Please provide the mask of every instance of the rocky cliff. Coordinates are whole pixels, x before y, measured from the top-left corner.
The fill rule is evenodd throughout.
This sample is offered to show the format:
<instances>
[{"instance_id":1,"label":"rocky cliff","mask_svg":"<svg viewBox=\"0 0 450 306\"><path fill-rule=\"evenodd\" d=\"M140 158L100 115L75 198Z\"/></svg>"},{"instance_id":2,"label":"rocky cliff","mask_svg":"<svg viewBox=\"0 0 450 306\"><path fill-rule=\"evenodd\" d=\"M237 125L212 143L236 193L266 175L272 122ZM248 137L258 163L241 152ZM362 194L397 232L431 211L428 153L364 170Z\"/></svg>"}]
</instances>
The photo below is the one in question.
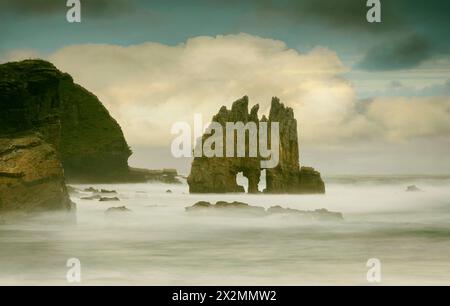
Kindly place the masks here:
<instances>
[{"instance_id":1,"label":"rocky cliff","mask_svg":"<svg viewBox=\"0 0 450 306\"><path fill-rule=\"evenodd\" d=\"M59 79L69 77L58 73L54 67L50 67L44 62L25 61L27 62L0 65L0 212L20 211L25 212L44 210L69 210L72 206L65 185L64 174L58 150L60 144L61 124L58 115L60 100L58 93Z\"/></svg>"},{"instance_id":2,"label":"rocky cliff","mask_svg":"<svg viewBox=\"0 0 450 306\"><path fill-rule=\"evenodd\" d=\"M225 131L226 122L254 122L259 130L260 122L279 123L279 162L276 167L266 169L266 193L325 193L325 186L319 172L310 167L300 167L297 128L297 123L292 109L284 106L277 98L273 98L268 119L264 117L259 121L258 114L259 105L255 105L249 113L248 109L248 98L244 97L233 103L231 110L223 106L212 121L220 123ZM257 193L262 169L260 162L262 158L258 152L257 157L249 157L249 141L247 132L245 146L246 157L207 157L203 155L194 159L188 179L189 188L191 193L217 193L244 192L244 188L236 183L237 174L241 172L248 180L248 193ZM208 133L202 137L202 145L212 134ZM226 131L224 134L224 151L226 151Z\"/></svg>"},{"instance_id":3,"label":"rocky cliff","mask_svg":"<svg viewBox=\"0 0 450 306\"><path fill-rule=\"evenodd\" d=\"M65 176L70 180L109 182L107 181L125 180L129 172L127 160L131 153L122 133L121 128L95 96L75 83L70 75L61 72L48 62L40 60L27 60L0 65L0 211L70 210L72 206L65 185Z\"/></svg>"},{"instance_id":4,"label":"rocky cliff","mask_svg":"<svg viewBox=\"0 0 450 306\"><path fill-rule=\"evenodd\" d=\"M23 134L18 134L7 137L0 137L0 213L14 211L33 212L47 210L71 210L73 205L69 198L66 188L64 179L63 170L58 154L54 146L44 141L43 137L37 133L25 133Z\"/></svg>"},{"instance_id":5,"label":"rocky cliff","mask_svg":"<svg viewBox=\"0 0 450 306\"><path fill-rule=\"evenodd\" d=\"M45 140L55 146L59 151L67 179L74 181L99 181L103 182L121 180L128 174L128 165L127 161L131 153L118 123L113 119L97 97L74 82L70 75L61 72L48 62L40 60L28 60L17 62L0 65L0 134L7 134L27 130L32 130L40 132Z\"/></svg>"}]
</instances>

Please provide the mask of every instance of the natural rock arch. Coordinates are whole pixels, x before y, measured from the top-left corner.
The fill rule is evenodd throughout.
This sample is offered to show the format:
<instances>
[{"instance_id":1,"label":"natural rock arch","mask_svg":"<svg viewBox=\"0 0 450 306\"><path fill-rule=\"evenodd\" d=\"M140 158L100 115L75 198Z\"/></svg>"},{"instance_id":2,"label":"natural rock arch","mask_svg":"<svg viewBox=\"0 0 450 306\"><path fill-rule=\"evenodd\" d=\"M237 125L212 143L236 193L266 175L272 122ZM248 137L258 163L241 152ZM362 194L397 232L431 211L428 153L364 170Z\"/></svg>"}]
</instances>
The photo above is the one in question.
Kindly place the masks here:
<instances>
[{"instance_id":1,"label":"natural rock arch","mask_svg":"<svg viewBox=\"0 0 450 306\"><path fill-rule=\"evenodd\" d=\"M266 169L266 193L325 193L325 186L319 172L309 167L300 167L297 128L297 123L292 108L286 107L277 98L273 98L268 119L264 117L259 121L258 115L259 105L254 105L249 113L248 109L248 96L234 102L230 111L224 105L213 118L212 122L218 122L224 127L227 122L255 122L259 128L259 123L265 121L279 123L280 132L279 163L275 168ZM244 157L195 157L192 165L191 172L188 178L190 193L223 193L244 192L243 187L236 184L236 176L240 171L248 180L248 193L257 193L262 171L260 157L249 157ZM211 135L206 134L202 137L202 142ZM248 152L248 141L246 140L247 150Z\"/></svg>"}]
</instances>

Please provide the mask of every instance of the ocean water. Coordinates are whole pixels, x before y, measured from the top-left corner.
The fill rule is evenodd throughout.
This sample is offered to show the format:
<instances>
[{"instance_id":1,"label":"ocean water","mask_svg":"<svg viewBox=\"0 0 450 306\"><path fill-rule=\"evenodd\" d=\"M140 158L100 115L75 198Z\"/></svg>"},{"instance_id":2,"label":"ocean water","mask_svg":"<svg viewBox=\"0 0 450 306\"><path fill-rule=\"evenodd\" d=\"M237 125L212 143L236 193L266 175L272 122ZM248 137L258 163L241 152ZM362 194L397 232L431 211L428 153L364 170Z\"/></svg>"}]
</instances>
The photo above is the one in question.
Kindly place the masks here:
<instances>
[{"instance_id":1,"label":"ocean water","mask_svg":"<svg viewBox=\"0 0 450 306\"><path fill-rule=\"evenodd\" d=\"M143 184L96 185L92 187L117 190L121 202L105 202L81 200L79 195L72 198L77 205L76 222L61 222L58 214L40 215L28 220L0 225L0 285L67 285L67 259L78 258L81 264L81 285L334 285L369 285L366 275L369 269L366 264L369 259L376 258L381 261L381 285L450 285L450 179L439 177L422 178L418 177L337 177L327 179L327 195L189 195L187 185ZM276 205L309 210L322 208L343 213L345 220L341 222L309 222L281 216L261 217L197 216L186 213L184 208L200 200L213 202L221 200L232 201L236 200L265 207ZM105 214L106 208L126 205L133 212L114 215ZM406 186L414 184L421 188L423 192L405 192ZM93 185L73 185L82 189Z\"/></svg>"}]
</instances>

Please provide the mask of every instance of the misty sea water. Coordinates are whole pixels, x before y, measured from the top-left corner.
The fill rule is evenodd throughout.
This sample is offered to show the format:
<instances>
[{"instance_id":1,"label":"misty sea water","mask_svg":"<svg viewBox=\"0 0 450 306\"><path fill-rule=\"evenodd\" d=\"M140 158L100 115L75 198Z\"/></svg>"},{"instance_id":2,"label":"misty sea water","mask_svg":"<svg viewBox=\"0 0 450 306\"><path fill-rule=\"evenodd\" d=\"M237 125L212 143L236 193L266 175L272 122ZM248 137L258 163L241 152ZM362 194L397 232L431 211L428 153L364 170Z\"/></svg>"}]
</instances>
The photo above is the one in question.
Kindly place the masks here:
<instances>
[{"instance_id":1,"label":"misty sea water","mask_svg":"<svg viewBox=\"0 0 450 306\"><path fill-rule=\"evenodd\" d=\"M381 260L382 284L391 285L403 284L420 285L433 284L450 286L450 178L372 178L342 177L327 179L327 193L323 195L254 195L238 194L216 195L189 195L187 184L178 185L152 184L72 185L80 189L91 187L117 190L121 202L105 202L80 200L91 193L82 193L71 198L77 205L76 222L58 222L60 216L53 214L41 215L19 222L10 222L0 225L0 284L48 285L68 285L66 278L68 258L77 258L81 261L82 285L322 285L345 284L368 285L366 275L369 268L365 265L371 257ZM199 216L186 213L184 208L202 200L214 202L221 200L238 201L265 207L277 205L299 209L311 210L323 208L343 213L345 221L339 222L306 222L296 218L281 216L259 217ZM106 208L125 206L133 212L114 215L105 214ZM406 186L416 184L422 192L405 192Z\"/></svg>"}]
</instances>

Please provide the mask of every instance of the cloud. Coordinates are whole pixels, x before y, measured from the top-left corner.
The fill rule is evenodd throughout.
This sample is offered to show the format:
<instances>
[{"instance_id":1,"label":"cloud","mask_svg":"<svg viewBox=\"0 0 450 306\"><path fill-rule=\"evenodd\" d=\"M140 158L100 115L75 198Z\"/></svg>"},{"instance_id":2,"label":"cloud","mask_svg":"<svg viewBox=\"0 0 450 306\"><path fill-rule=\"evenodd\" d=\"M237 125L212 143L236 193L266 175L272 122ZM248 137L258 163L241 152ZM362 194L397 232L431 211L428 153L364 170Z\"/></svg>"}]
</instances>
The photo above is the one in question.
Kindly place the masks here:
<instances>
[{"instance_id":1,"label":"cloud","mask_svg":"<svg viewBox=\"0 0 450 306\"><path fill-rule=\"evenodd\" d=\"M230 106L233 101L245 95L250 97L251 104L261 104L260 115L268 113L271 97L277 96L287 105L293 107L299 123L299 130L302 144L342 144L374 140L403 141L418 137L430 137L448 134L450 124L449 111L449 99L436 97L407 99L394 97L374 99L364 104L358 101L352 84L340 76L347 70L334 52L323 48L316 48L307 53L301 53L286 46L284 42L245 34L210 37L197 37L189 39L185 43L173 46L150 42L138 45L126 46L89 44L68 46L57 51L48 57L60 69L71 74L76 81L96 94L122 126L130 144L134 146L153 146L168 147L173 137L170 133L171 125L177 121L186 121L192 124L194 113L201 113L205 121L209 121L222 105Z\"/></svg>"},{"instance_id":2,"label":"cloud","mask_svg":"<svg viewBox=\"0 0 450 306\"><path fill-rule=\"evenodd\" d=\"M448 136L450 132L450 97L416 97L406 98L402 97L390 98L385 97L379 98L375 98L370 104L367 110L366 116L371 120L375 122L388 138L395 141L408 139L412 137L425 137Z\"/></svg>"},{"instance_id":3,"label":"cloud","mask_svg":"<svg viewBox=\"0 0 450 306\"><path fill-rule=\"evenodd\" d=\"M395 42L391 42L377 46L368 51L364 58L357 64L357 67L366 70L383 71L390 70L407 69L415 67L431 57L433 54L431 44L424 38L417 35L412 35L404 39Z\"/></svg>"},{"instance_id":4,"label":"cloud","mask_svg":"<svg viewBox=\"0 0 450 306\"><path fill-rule=\"evenodd\" d=\"M20 15L29 15L42 16L63 13L67 11L66 0L0 0L0 13L12 13ZM83 15L84 14L91 17L111 17L128 14L136 10L136 2L133 0L83 0L81 2Z\"/></svg>"},{"instance_id":5,"label":"cloud","mask_svg":"<svg viewBox=\"0 0 450 306\"><path fill-rule=\"evenodd\" d=\"M399 28L403 26L401 15L397 14L398 11L394 9L392 2L383 2L383 23L375 25L367 23L366 14L369 8L366 5L366 1L344 0L337 1L323 0L247 0L246 3L252 5L253 13L266 23L271 23L275 24L287 21L296 24L310 24L312 23L320 25L333 26L333 30L339 29L340 30L361 30L371 32L389 31ZM240 4L240 0L214 1L197 0L201 2L206 2L220 7Z\"/></svg>"},{"instance_id":6,"label":"cloud","mask_svg":"<svg viewBox=\"0 0 450 306\"><path fill-rule=\"evenodd\" d=\"M37 51L33 49L15 49L4 53L0 53L0 62L7 62L20 60L31 59L36 59L44 57L42 54Z\"/></svg>"},{"instance_id":7,"label":"cloud","mask_svg":"<svg viewBox=\"0 0 450 306\"><path fill-rule=\"evenodd\" d=\"M97 94L122 124L131 143L143 144L148 143L167 145L171 138L169 133L171 125L176 121L185 121L192 122L194 113L202 113L205 121L210 120L222 105L230 106L233 101L245 95L250 96L251 104L261 104L261 113L268 113L272 96L277 96L296 109L304 137L312 140L321 137L337 137L332 127L340 124L352 115L347 113L353 110L353 92L349 83L337 76L346 70L335 53L326 49L317 48L306 54L301 54L294 50L287 48L283 42L244 34L212 37L197 37L177 46L172 46L156 43L148 43L126 47L111 45L80 45L63 48L50 56L50 60L56 64L59 68L72 74L76 80Z\"/></svg>"}]
</instances>

